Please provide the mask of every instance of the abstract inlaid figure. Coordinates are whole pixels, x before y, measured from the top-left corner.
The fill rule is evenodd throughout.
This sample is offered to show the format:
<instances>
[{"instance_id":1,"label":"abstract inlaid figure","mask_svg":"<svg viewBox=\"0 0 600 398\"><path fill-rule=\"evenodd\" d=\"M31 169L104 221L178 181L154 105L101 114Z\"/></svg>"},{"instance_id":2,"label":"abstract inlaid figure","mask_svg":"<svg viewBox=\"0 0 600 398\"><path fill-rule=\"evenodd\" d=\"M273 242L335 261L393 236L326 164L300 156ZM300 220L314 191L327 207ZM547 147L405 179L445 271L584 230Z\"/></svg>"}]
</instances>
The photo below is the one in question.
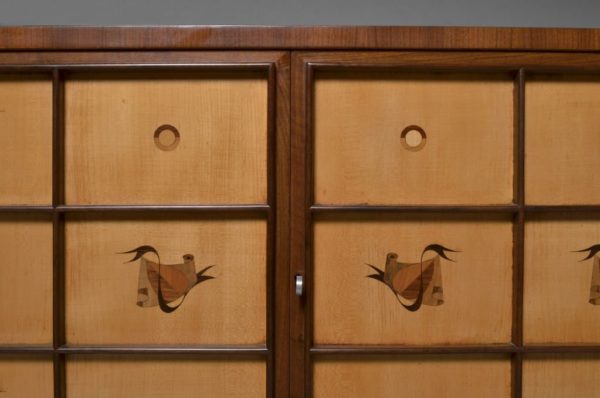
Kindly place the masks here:
<instances>
[{"instance_id":1,"label":"abstract inlaid figure","mask_svg":"<svg viewBox=\"0 0 600 398\"><path fill-rule=\"evenodd\" d=\"M183 255L183 263L177 264L162 264L157 250L151 246L145 245L132 250L120 253L119 254L135 253L134 258L126 263L133 262L139 259L140 263L138 283L138 294L137 305L141 307L152 307L158 305L163 312L170 313L176 310L183 302L185 298L192 288L202 282L214 278L203 274L215 265L211 265L206 267L197 273L195 267L194 256L190 254ZM157 261L151 261L144 256L149 253L153 253L156 257ZM179 299L181 299L177 305L173 306L169 305Z\"/></svg>"},{"instance_id":2,"label":"abstract inlaid figure","mask_svg":"<svg viewBox=\"0 0 600 398\"><path fill-rule=\"evenodd\" d=\"M588 260L593 258L593 264L589 299L589 303L593 305L600 305L600 256L597 256L598 252L600 252L600 244L596 244L585 249L574 251L577 252L589 252L587 256L579 262Z\"/></svg>"},{"instance_id":3,"label":"abstract inlaid figure","mask_svg":"<svg viewBox=\"0 0 600 398\"><path fill-rule=\"evenodd\" d=\"M432 244L425 247L421 254L420 261L416 263L403 263L398 261L398 254L391 252L386 255L385 272L370 264L366 264L378 273L369 275L367 277L380 281L389 287L403 307L412 312L417 311L423 305L438 306L444 303L440 261L440 257L450 261L454 261L446 256L445 252L457 252L457 251L446 248L438 244ZM434 257L423 261L424 255L430 251L438 254ZM406 304L400 299L414 300L413 304Z\"/></svg>"}]
</instances>

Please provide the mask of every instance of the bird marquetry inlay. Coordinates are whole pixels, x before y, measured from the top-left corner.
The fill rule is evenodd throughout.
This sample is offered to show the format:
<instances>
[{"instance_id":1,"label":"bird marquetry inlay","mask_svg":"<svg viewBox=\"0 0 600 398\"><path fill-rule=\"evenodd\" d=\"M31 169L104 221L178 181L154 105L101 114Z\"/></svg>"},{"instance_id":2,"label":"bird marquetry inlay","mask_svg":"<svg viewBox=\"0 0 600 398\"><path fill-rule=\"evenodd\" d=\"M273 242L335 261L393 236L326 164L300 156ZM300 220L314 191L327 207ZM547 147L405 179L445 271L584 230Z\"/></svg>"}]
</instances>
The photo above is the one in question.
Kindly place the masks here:
<instances>
[{"instance_id":1,"label":"bird marquetry inlay","mask_svg":"<svg viewBox=\"0 0 600 398\"><path fill-rule=\"evenodd\" d=\"M444 304L441 268L440 263L442 258L453 262L455 261L447 257L445 252L458 252L436 244L432 244L425 247L421 254L420 261L415 263L403 263L398 261L398 254L391 252L387 254L384 271L370 264L366 264L377 272L366 277L380 281L390 288L401 305L409 311L414 312L418 310L422 305L437 306ZM424 255L429 252L437 253L434 257L424 260ZM408 305L401 300L415 300Z\"/></svg>"},{"instance_id":2,"label":"bird marquetry inlay","mask_svg":"<svg viewBox=\"0 0 600 398\"><path fill-rule=\"evenodd\" d=\"M579 261L585 261L591 259L593 259L592 273L590 286L589 303L593 305L600 305L600 256L596 255L600 252L600 244L596 244L585 249L574 251L577 252L588 252L588 254L585 258Z\"/></svg>"},{"instance_id":3,"label":"bird marquetry inlay","mask_svg":"<svg viewBox=\"0 0 600 398\"><path fill-rule=\"evenodd\" d=\"M138 296L137 305L141 307L153 307L158 305L163 312L170 313L179 308L192 288L204 281L215 278L203 274L215 265L210 265L196 273L194 256L190 254L183 255L183 263L177 264L162 264L157 250L151 246L146 245L119 254L135 253L134 258L126 263L135 261L139 259L140 263L138 283ZM152 261L146 258L145 254L152 254L156 257L156 261ZM170 305L180 299L178 304L174 306Z\"/></svg>"}]
</instances>

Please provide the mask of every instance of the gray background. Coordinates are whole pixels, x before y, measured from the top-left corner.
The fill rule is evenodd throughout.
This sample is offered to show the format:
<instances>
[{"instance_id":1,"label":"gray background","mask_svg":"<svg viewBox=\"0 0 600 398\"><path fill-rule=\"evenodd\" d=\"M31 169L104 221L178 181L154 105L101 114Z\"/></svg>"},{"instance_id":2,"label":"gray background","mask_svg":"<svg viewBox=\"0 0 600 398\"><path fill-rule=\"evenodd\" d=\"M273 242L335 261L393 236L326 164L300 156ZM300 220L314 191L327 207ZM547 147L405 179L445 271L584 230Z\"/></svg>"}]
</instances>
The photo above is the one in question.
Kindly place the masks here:
<instances>
[{"instance_id":1,"label":"gray background","mask_svg":"<svg viewBox=\"0 0 600 398\"><path fill-rule=\"evenodd\" d=\"M326 1L298 0L97 0L0 0L0 25L138 25L167 24L290 25L401 25L442 26L519 26L542 27L600 27L600 0L541 1L529 0L412 0L342 0Z\"/></svg>"}]
</instances>

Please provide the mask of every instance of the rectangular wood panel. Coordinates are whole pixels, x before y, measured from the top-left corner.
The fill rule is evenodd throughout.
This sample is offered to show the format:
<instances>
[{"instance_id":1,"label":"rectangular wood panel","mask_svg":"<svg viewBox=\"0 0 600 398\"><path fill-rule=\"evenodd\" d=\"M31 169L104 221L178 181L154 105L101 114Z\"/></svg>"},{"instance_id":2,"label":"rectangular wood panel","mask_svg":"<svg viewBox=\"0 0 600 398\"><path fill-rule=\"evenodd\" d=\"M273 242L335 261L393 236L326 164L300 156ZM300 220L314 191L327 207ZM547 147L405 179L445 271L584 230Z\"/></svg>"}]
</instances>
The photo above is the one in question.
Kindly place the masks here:
<instances>
[{"instance_id":1,"label":"rectangular wood panel","mask_svg":"<svg viewBox=\"0 0 600 398\"><path fill-rule=\"evenodd\" d=\"M66 202L72 204L132 204L265 203L267 198L267 80L264 73L235 72L101 73L89 73L68 74L65 85L66 129ZM172 150L161 150L155 143L155 132L161 125L172 125L179 132L179 144ZM161 144L168 147L174 140L173 132L165 131L159 137Z\"/></svg>"},{"instance_id":2,"label":"rectangular wood panel","mask_svg":"<svg viewBox=\"0 0 600 398\"><path fill-rule=\"evenodd\" d=\"M0 190L0 205L47 205L52 203L52 82L49 75L0 75L0 126L3 130L0 134Z\"/></svg>"},{"instance_id":3,"label":"rectangular wood panel","mask_svg":"<svg viewBox=\"0 0 600 398\"><path fill-rule=\"evenodd\" d=\"M68 358L66 367L67 377L67 397L72 398L108 397L115 398L143 397L164 398L191 397L195 396L221 398L266 398L266 366L262 360L244 360L236 361L224 359L216 359L202 360L186 358L158 359L135 357L84 357Z\"/></svg>"},{"instance_id":4,"label":"rectangular wood panel","mask_svg":"<svg viewBox=\"0 0 600 398\"><path fill-rule=\"evenodd\" d=\"M468 357L451 356L445 357L424 356L420 357L414 356L400 359L378 358L344 358L318 359L314 365L314 398L354 398L371 397L376 398L399 397L445 397L449 398L468 397L510 397L511 386L510 377L510 361L504 358Z\"/></svg>"},{"instance_id":5,"label":"rectangular wood panel","mask_svg":"<svg viewBox=\"0 0 600 398\"><path fill-rule=\"evenodd\" d=\"M599 288L593 287L600 284L600 269L593 270L600 266L597 254L585 261L581 261L589 255L590 251L577 253L573 251L585 249L600 242L600 217L590 215L580 215L576 217L565 215L552 218L539 217L527 221L525 231L524 318L524 340L529 343L590 343L597 344L600 340L600 305L590 303L591 294L600 296Z\"/></svg>"},{"instance_id":6,"label":"rectangular wood panel","mask_svg":"<svg viewBox=\"0 0 600 398\"><path fill-rule=\"evenodd\" d=\"M345 73L337 72L317 72L314 84L314 146L315 202L323 204L505 204L513 201L513 149L514 131L513 100L513 81L509 76L499 75L429 73L424 74L372 72L366 73ZM403 129L413 125L420 127L426 135L423 148L416 151L405 148L402 136ZM414 147L419 138L414 131L405 137L406 142Z\"/></svg>"},{"instance_id":7,"label":"rectangular wood panel","mask_svg":"<svg viewBox=\"0 0 600 398\"><path fill-rule=\"evenodd\" d=\"M507 343L511 340L512 265L512 225L509 217L487 216L461 218L445 215L377 215L354 216L318 216L314 226L314 344L464 344ZM418 264L424 247L435 243L461 252L445 254L456 262L440 259L440 273L439 287L443 297L443 305L424 305L414 313L403 308L393 291L382 282L366 277L377 273L367 263L385 271L387 253L398 253L398 262ZM416 297L401 297L400 300L408 305L415 301ZM433 252L426 252L422 259L429 260L438 256Z\"/></svg>"},{"instance_id":8,"label":"rectangular wood panel","mask_svg":"<svg viewBox=\"0 0 600 398\"><path fill-rule=\"evenodd\" d=\"M3 398L25 398L30 397L49 398L53 398L53 364L51 358L38 358L15 356L2 356L0 359L0 396Z\"/></svg>"},{"instance_id":9,"label":"rectangular wood panel","mask_svg":"<svg viewBox=\"0 0 600 398\"><path fill-rule=\"evenodd\" d=\"M0 220L0 273L0 344L38 344L52 345L52 267L53 263L52 236L52 222L50 217L46 216L18 215L1 215Z\"/></svg>"},{"instance_id":10,"label":"rectangular wood panel","mask_svg":"<svg viewBox=\"0 0 600 398\"><path fill-rule=\"evenodd\" d=\"M600 204L600 185L598 181L598 170L600 170L600 157L597 152L600 145L600 76L590 76L549 75L545 76L533 76L526 81L526 201L530 204L548 204L552 205L571 204Z\"/></svg>"},{"instance_id":11,"label":"rectangular wood panel","mask_svg":"<svg viewBox=\"0 0 600 398\"><path fill-rule=\"evenodd\" d=\"M187 215L179 218L147 217L100 219L83 216L68 217L66 225L66 322L67 342L71 344L266 344L266 221L259 219L215 219L208 217ZM184 254L194 255L195 272L215 264L203 275L215 277L192 287L185 285L181 288L178 273L167 274L166 265L161 272L166 284L170 284L173 291L189 292L179 309L171 313L165 313L157 306L139 307L138 282L143 259L128 263L136 253L118 254L143 245L151 245L159 253L162 265L185 263ZM147 287L144 295L156 295L156 285ZM146 253L143 258L156 263L156 256L152 253ZM170 306L181 304L181 298L177 298Z\"/></svg>"},{"instance_id":12,"label":"rectangular wood panel","mask_svg":"<svg viewBox=\"0 0 600 398\"><path fill-rule=\"evenodd\" d=\"M530 398L552 398L575 397L598 397L598 368L600 364L600 355L594 355L569 356L552 355L528 357L523 364L523 397Z\"/></svg>"}]
</instances>

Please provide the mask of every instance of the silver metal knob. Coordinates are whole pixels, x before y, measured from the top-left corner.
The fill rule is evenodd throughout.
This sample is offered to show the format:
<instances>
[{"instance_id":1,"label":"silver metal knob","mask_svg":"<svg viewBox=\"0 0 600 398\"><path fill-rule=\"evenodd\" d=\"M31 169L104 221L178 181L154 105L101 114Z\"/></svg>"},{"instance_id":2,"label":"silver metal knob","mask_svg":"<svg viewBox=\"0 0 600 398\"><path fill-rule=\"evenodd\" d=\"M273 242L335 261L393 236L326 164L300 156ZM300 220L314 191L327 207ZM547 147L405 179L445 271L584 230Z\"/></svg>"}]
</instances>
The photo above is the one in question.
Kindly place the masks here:
<instances>
[{"instance_id":1,"label":"silver metal knob","mask_svg":"<svg viewBox=\"0 0 600 398\"><path fill-rule=\"evenodd\" d=\"M303 275L299 274L297 274L295 278L295 292L297 296L301 297L303 294L303 286L304 288L303 279Z\"/></svg>"}]
</instances>

